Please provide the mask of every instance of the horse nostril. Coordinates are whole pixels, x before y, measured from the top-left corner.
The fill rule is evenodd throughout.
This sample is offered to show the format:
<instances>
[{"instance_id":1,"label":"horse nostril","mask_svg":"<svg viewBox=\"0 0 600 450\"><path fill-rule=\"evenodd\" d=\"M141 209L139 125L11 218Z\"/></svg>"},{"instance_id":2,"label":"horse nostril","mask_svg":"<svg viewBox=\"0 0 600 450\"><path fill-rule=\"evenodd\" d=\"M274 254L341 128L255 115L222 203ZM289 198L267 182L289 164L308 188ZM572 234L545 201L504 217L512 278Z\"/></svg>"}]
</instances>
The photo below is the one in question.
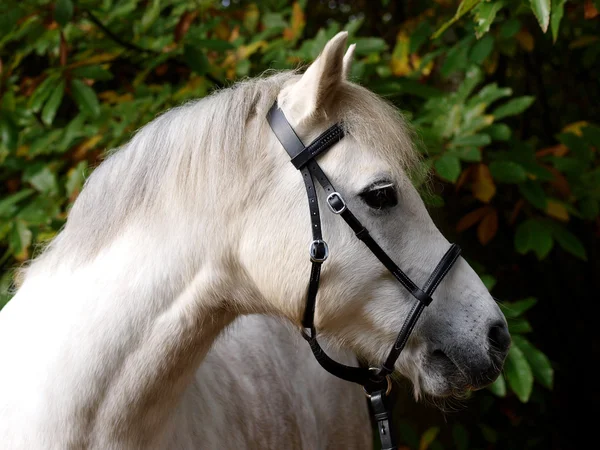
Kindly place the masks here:
<instances>
[{"instance_id":1,"label":"horse nostril","mask_svg":"<svg viewBox=\"0 0 600 450\"><path fill-rule=\"evenodd\" d=\"M507 352L510 346L511 342L511 338L506 326L504 323L497 323L491 327L488 334L488 338L491 348L502 353Z\"/></svg>"}]
</instances>

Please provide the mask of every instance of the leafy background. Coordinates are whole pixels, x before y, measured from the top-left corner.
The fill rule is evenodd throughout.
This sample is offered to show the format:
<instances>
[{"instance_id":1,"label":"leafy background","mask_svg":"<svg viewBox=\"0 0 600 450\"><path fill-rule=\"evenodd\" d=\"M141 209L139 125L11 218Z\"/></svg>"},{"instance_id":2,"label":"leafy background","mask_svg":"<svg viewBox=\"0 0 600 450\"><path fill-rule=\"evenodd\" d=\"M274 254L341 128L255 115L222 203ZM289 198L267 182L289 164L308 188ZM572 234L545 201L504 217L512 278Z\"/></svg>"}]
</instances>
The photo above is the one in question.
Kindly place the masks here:
<instances>
[{"instance_id":1,"label":"leafy background","mask_svg":"<svg viewBox=\"0 0 600 450\"><path fill-rule=\"evenodd\" d=\"M461 404L445 405L452 413L415 403L399 389L396 416L403 449L567 449L594 437L581 403L597 403L598 395L589 362L598 359L598 339L593 323L598 284L600 173L598 153L600 146L599 108L600 0L463 0L349 1L119 0L3 0L0 11L0 309L11 299L14 268L28 259L60 229L84 181L108 149L115 148L162 111L271 68L292 69L314 59L330 37L344 28L357 45L352 78L392 101L412 120L419 134L418 144L435 176L432 188L423 194L436 221L451 240L459 242L491 292L502 301L514 341L503 374L495 384Z\"/></svg>"}]
</instances>

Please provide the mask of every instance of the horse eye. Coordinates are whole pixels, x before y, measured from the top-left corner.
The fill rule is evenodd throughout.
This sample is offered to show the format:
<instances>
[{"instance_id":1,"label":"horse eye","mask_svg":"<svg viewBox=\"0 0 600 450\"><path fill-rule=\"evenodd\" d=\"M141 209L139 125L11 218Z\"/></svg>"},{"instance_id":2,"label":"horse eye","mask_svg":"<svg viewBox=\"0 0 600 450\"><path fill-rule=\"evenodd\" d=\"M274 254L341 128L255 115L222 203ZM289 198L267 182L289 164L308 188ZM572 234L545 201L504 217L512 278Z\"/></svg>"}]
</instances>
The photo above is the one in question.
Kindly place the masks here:
<instances>
[{"instance_id":1,"label":"horse eye","mask_svg":"<svg viewBox=\"0 0 600 450\"><path fill-rule=\"evenodd\" d=\"M377 210L384 210L396 206L398 202L397 195L393 185L388 185L386 186L370 188L360 194L361 199L370 207Z\"/></svg>"}]
</instances>

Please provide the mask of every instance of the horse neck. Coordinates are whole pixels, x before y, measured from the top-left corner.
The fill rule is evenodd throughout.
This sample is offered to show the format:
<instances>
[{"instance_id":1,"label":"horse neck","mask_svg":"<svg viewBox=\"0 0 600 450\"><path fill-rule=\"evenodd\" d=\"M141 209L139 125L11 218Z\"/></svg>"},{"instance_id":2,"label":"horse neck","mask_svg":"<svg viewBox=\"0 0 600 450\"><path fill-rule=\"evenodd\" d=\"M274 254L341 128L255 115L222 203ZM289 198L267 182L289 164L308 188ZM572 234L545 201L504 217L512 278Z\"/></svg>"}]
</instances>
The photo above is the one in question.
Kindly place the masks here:
<instances>
[{"instance_id":1,"label":"horse neck","mask_svg":"<svg viewBox=\"0 0 600 450\"><path fill-rule=\"evenodd\" d=\"M248 285L244 280L231 278L240 274L226 264L227 258L215 258L218 249L198 248L176 240L186 235L176 230L131 225L117 239L90 262L73 267L66 264L51 267L52 255L31 268L22 287L7 308L5 317L0 317L0 335L10 336L11 341L22 342L11 355L3 355L3 362L16 368L14 379L4 385L43 395L46 400L42 420L44 429L60 429L66 423L74 426L70 433L77 433L82 444L94 444L101 448L109 448L114 442L92 442L110 436L123 444L146 448L157 439L177 401L218 334L235 317L226 306L231 298L248 298L254 294L243 287ZM26 319L32 326L34 338L25 338L22 325ZM214 256L210 260L198 256L205 252ZM19 393L15 390L15 401L19 400ZM34 374L48 374L42 379Z\"/></svg>"}]
</instances>

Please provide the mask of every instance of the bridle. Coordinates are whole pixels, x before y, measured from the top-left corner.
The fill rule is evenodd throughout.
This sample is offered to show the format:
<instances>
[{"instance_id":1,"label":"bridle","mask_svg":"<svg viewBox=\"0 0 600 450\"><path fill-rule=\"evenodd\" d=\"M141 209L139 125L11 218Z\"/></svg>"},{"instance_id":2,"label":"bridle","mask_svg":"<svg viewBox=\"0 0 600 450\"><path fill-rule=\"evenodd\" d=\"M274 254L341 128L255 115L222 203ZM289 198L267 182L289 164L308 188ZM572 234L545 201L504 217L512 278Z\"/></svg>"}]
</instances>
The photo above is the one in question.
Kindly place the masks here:
<instances>
[{"instance_id":1,"label":"bridle","mask_svg":"<svg viewBox=\"0 0 600 450\"><path fill-rule=\"evenodd\" d=\"M368 231L348 208L342 196L335 189L316 161L316 157L329 149L343 138L345 134L343 126L337 123L329 128L307 146L303 144L281 110L276 101L267 113L267 121L279 141L290 156L292 164L301 172L305 185L308 199L313 239L309 251L312 265L304 314L302 322L303 329L302 334L309 344L315 357L321 366L336 377L362 385L370 400L381 440L383 450L396 450L391 424L391 412L386 398L391 389L390 375L394 370L394 364L400 355L424 308L431 303L433 293L460 255L460 248L453 243L440 261L423 287L419 288L392 260L370 235ZM322 263L330 256L327 243L323 240L317 194L314 179L318 181L327 195L326 200L331 212L341 216L355 233L356 237L362 241L391 273L416 299L385 361L379 369L347 366L332 359L324 351L317 340L317 333L314 323L314 316Z\"/></svg>"}]
</instances>

